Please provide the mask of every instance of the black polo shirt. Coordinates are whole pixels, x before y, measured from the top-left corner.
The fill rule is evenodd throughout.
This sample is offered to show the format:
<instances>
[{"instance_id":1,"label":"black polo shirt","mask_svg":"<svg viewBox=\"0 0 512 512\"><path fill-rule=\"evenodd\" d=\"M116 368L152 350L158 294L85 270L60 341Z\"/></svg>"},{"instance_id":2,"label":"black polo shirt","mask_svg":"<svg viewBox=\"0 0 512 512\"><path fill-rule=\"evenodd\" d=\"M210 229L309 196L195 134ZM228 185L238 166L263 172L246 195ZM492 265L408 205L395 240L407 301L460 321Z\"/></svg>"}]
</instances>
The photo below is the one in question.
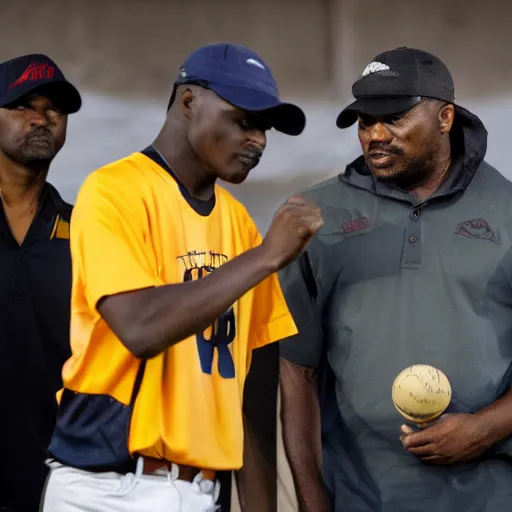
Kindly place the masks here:
<instances>
[{"instance_id":1,"label":"black polo shirt","mask_svg":"<svg viewBox=\"0 0 512 512\"><path fill-rule=\"evenodd\" d=\"M47 470L45 465L46 451L54 426L57 407L55 394L61 386L61 367L70 354L69 334L71 282L71 261L69 243L69 225L72 206L64 202L54 187L47 183L37 214L21 246L14 240L0 202L0 444L0 511L37 512L40 495L46 478Z\"/></svg>"}]
</instances>

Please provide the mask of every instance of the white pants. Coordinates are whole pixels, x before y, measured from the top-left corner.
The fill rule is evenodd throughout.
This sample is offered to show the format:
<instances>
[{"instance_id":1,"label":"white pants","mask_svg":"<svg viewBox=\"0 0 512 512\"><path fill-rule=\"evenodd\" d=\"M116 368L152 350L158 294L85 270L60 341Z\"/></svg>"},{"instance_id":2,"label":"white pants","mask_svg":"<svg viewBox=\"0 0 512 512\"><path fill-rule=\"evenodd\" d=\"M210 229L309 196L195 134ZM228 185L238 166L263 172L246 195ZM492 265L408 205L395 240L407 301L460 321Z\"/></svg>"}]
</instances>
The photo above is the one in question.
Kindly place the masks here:
<instances>
[{"instance_id":1,"label":"white pants","mask_svg":"<svg viewBox=\"0 0 512 512\"><path fill-rule=\"evenodd\" d=\"M143 457L138 459L136 472L123 475L114 472L102 473L93 473L63 465L54 461L47 462L51 469L45 492L42 498L41 512L212 512L218 509L215 504L219 493L219 484L212 481L203 479L201 474L197 475L193 482L179 480L177 466L173 466L172 470L165 469L159 470L151 475L143 475Z\"/></svg>"}]
</instances>

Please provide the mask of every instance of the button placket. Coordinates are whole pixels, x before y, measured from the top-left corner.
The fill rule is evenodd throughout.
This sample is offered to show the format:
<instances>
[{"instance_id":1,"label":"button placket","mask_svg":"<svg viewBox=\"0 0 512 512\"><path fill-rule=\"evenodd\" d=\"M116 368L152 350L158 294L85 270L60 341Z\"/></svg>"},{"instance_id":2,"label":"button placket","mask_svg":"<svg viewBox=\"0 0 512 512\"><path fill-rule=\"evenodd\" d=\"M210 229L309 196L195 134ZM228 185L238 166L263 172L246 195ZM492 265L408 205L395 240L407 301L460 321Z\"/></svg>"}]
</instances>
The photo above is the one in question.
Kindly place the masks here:
<instances>
[{"instance_id":1,"label":"button placket","mask_svg":"<svg viewBox=\"0 0 512 512\"><path fill-rule=\"evenodd\" d=\"M422 242L421 244L422 224L420 217L421 212L419 207L414 207L408 211L406 220L405 233L401 266L403 268L418 268L421 266L422 258Z\"/></svg>"}]
</instances>

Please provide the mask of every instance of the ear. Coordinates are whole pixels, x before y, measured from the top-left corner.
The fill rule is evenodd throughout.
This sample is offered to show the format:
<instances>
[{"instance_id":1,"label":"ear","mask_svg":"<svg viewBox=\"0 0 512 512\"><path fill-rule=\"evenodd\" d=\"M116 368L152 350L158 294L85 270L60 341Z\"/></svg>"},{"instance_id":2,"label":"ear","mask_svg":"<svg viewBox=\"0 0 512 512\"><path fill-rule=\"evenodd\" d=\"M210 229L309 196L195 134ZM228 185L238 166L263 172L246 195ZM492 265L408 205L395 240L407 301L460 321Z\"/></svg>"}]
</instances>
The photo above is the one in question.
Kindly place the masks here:
<instances>
[{"instance_id":1,"label":"ear","mask_svg":"<svg viewBox=\"0 0 512 512\"><path fill-rule=\"evenodd\" d=\"M179 93L177 97L179 104L180 111L184 118L189 120L193 118L198 105L198 95L193 89L188 87L184 87Z\"/></svg>"},{"instance_id":2,"label":"ear","mask_svg":"<svg viewBox=\"0 0 512 512\"><path fill-rule=\"evenodd\" d=\"M451 104L447 104L440 110L438 116L439 126L442 134L446 134L450 132L453 125L455 114L454 106Z\"/></svg>"}]
</instances>

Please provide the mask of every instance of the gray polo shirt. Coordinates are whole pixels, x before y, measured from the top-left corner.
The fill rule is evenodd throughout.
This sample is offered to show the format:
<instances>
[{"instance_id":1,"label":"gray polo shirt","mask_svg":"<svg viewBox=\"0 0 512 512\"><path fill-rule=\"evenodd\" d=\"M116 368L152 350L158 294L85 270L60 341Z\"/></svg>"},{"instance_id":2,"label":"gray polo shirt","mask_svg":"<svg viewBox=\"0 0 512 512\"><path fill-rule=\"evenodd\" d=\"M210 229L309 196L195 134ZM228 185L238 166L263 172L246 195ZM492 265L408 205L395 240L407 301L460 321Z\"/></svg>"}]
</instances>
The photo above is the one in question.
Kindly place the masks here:
<instances>
[{"instance_id":1,"label":"gray polo shirt","mask_svg":"<svg viewBox=\"0 0 512 512\"><path fill-rule=\"evenodd\" d=\"M324 384L321 396L325 479L335 498L336 511L352 512L373 511L391 512L410 511L471 512L512 510L512 461L506 454L507 442L499 448L504 455L489 455L466 464L450 466L428 465L403 450L399 438L402 419L391 402L392 381L402 369L413 364L429 364L444 370L451 383L454 397L448 412L473 412L489 404L509 389L509 370L512 360L512 184L484 160L488 135L479 118L457 106L452 139L455 160L449 178L431 198L420 203L404 191L376 180L367 172L361 157L347 167L346 173L308 189L304 194L322 208L325 224L304 255L281 273L282 287L301 334L281 343L281 356L303 366L320 368Z\"/></svg>"}]
</instances>

